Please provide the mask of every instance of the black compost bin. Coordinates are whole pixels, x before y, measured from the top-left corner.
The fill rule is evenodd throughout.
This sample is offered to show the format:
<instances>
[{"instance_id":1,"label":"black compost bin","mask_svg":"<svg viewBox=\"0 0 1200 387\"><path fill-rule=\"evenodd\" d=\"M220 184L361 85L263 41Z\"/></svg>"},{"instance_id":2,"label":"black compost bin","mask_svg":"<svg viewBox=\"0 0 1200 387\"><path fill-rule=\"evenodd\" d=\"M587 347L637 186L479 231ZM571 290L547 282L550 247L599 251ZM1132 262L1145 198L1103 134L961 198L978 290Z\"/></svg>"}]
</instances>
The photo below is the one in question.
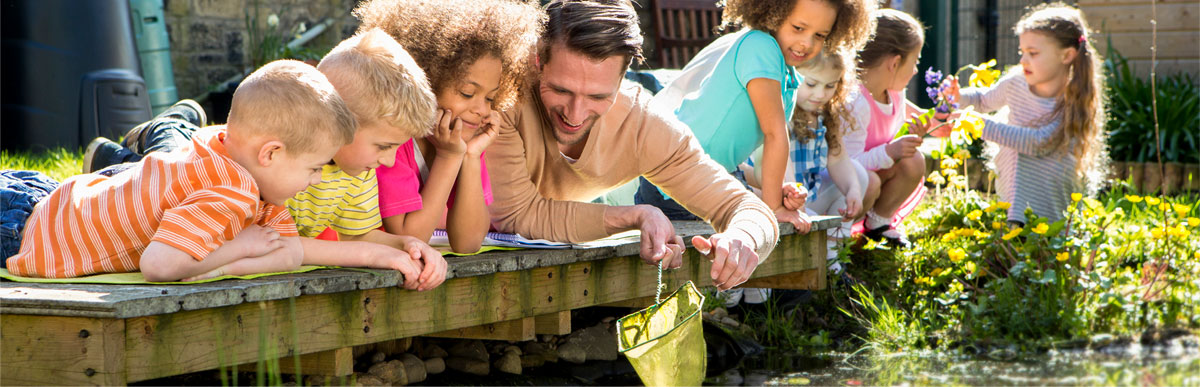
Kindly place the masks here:
<instances>
[{"instance_id":1,"label":"black compost bin","mask_svg":"<svg viewBox=\"0 0 1200 387\"><path fill-rule=\"evenodd\" d=\"M41 149L55 147L79 148L98 135L116 139L137 124L149 119L151 110L148 93L142 76L133 33L128 0L0 0L0 29L2 33L2 94L0 122L0 147L7 149Z\"/></svg>"}]
</instances>

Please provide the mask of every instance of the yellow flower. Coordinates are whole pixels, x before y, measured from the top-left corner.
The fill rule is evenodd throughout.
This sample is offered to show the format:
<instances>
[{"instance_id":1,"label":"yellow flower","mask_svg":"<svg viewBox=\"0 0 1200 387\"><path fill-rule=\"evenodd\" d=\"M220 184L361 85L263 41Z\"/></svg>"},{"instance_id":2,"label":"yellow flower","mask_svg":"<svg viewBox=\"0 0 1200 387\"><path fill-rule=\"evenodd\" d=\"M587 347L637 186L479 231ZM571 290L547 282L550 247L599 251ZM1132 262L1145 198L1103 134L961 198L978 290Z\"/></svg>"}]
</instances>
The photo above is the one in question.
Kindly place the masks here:
<instances>
[{"instance_id":1,"label":"yellow flower","mask_svg":"<svg viewBox=\"0 0 1200 387\"><path fill-rule=\"evenodd\" d=\"M1082 200L1083 196L1081 193L1072 193L1071 196L1072 201L1077 202L1081 200Z\"/></svg>"},{"instance_id":2,"label":"yellow flower","mask_svg":"<svg viewBox=\"0 0 1200 387\"><path fill-rule=\"evenodd\" d=\"M956 263L959 262L965 258L966 252L961 248L956 248L948 251L948 255L951 261Z\"/></svg>"},{"instance_id":3,"label":"yellow flower","mask_svg":"<svg viewBox=\"0 0 1200 387\"><path fill-rule=\"evenodd\" d=\"M1160 211L1167 211L1171 206L1167 203L1161 203L1157 205L1157 206Z\"/></svg>"},{"instance_id":4,"label":"yellow flower","mask_svg":"<svg viewBox=\"0 0 1200 387\"><path fill-rule=\"evenodd\" d=\"M1145 201L1148 205L1152 206L1156 206L1162 201L1158 198L1152 197L1145 197Z\"/></svg>"},{"instance_id":5,"label":"yellow flower","mask_svg":"<svg viewBox=\"0 0 1200 387\"><path fill-rule=\"evenodd\" d=\"M1187 217L1187 222L1190 226L1195 227L1200 227L1200 218L1194 217L1189 217L1188 219Z\"/></svg>"},{"instance_id":6,"label":"yellow flower","mask_svg":"<svg viewBox=\"0 0 1200 387\"><path fill-rule=\"evenodd\" d=\"M995 58L977 66L973 67L971 75L968 80L971 87L979 87L984 88L989 87L999 78L1001 71L992 69L992 68L996 63Z\"/></svg>"},{"instance_id":7,"label":"yellow flower","mask_svg":"<svg viewBox=\"0 0 1200 387\"><path fill-rule=\"evenodd\" d=\"M976 264L972 261L969 261L965 263L964 267L964 271L969 274L975 272L976 268Z\"/></svg>"},{"instance_id":8,"label":"yellow flower","mask_svg":"<svg viewBox=\"0 0 1200 387\"><path fill-rule=\"evenodd\" d=\"M1057 254L1056 253L1056 258L1059 262L1063 262L1067 261L1070 257L1070 256L1069 252L1062 252Z\"/></svg>"},{"instance_id":9,"label":"yellow flower","mask_svg":"<svg viewBox=\"0 0 1200 387\"><path fill-rule=\"evenodd\" d=\"M1190 235L1190 231L1185 228L1181 224L1174 227L1167 228L1166 232L1171 236L1179 238L1183 238Z\"/></svg>"},{"instance_id":10,"label":"yellow flower","mask_svg":"<svg viewBox=\"0 0 1200 387\"><path fill-rule=\"evenodd\" d=\"M1193 252L1193 257L1198 260L1200 260L1200 250Z\"/></svg>"},{"instance_id":11,"label":"yellow flower","mask_svg":"<svg viewBox=\"0 0 1200 387\"><path fill-rule=\"evenodd\" d=\"M982 231L975 230L975 237L978 239L985 239L990 236L990 234Z\"/></svg>"},{"instance_id":12,"label":"yellow flower","mask_svg":"<svg viewBox=\"0 0 1200 387\"><path fill-rule=\"evenodd\" d=\"M967 213L966 217L971 220L973 221L977 221L982 216L983 212L980 210L974 210Z\"/></svg>"},{"instance_id":13,"label":"yellow flower","mask_svg":"<svg viewBox=\"0 0 1200 387\"><path fill-rule=\"evenodd\" d=\"M1133 203L1138 203L1142 201L1144 199L1140 196L1136 195L1125 195L1125 199Z\"/></svg>"},{"instance_id":14,"label":"yellow flower","mask_svg":"<svg viewBox=\"0 0 1200 387\"><path fill-rule=\"evenodd\" d=\"M936 268L931 272L931 276L936 277L943 273L943 269L941 268Z\"/></svg>"},{"instance_id":15,"label":"yellow flower","mask_svg":"<svg viewBox=\"0 0 1200 387\"><path fill-rule=\"evenodd\" d=\"M959 160L965 160L970 157L970 153L967 149L962 149L955 153L954 157Z\"/></svg>"},{"instance_id":16,"label":"yellow flower","mask_svg":"<svg viewBox=\"0 0 1200 387\"><path fill-rule=\"evenodd\" d=\"M1003 210L1007 210L1011 207L1011 203L1001 201L996 203L997 207Z\"/></svg>"},{"instance_id":17,"label":"yellow flower","mask_svg":"<svg viewBox=\"0 0 1200 387\"><path fill-rule=\"evenodd\" d=\"M1049 228L1050 227L1046 224L1044 223L1040 223L1032 229L1032 231L1038 234L1043 234L1047 232Z\"/></svg>"},{"instance_id":18,"label":"yellow flower","mask_svg":"<svg viewBox=\"0 0 1200 387\"><path fill-rule=\"evenodd\" d=\"M999 230L1003 227L1004 223L1002 222L997 221L993 221L991 225L993 230Z\"/></svg>"},{"instance_id":19,"label":"yellow flower","mask_svg":"<svg viewBox=\"0 0 1200 387\"><path fill-rule=\"evenodd\" d=\"M969 237L975 235L976 231L972 229L959 229L958 228L957 233L960 237Z\"/></svg>"},{"instance_id":20,"label":"yellow flower","mask_svg":"<svg viewBox=\"0 0 1200 387\"><path fill-rule=\"evenodd\" d=\"M1014 238L1020 234L1023 230L1023 228L1021 227L1016 227L1018 228L1014 228L1004 235L1002 237L1003 240L1008 241Z\"/></svg>"},{"instance_id":21,"label":"yellow flower","mask_svg":"<svg viewBox=\"0 0 1200 387\"><path fill-rule=\"evenodd\" d=\"M1183 204L1172 204L1173 209L1176 213L1181 215L1186 214L1191 210L1191 207L1187 205Z\"/></svg>"},{"instance_id":22,"label":"yellow flower","mask_svg":"<svg viewBox=\"0 0 1200 387\"><path fill-rule=\"evenodd\" d=\"M951 169L959 167L959 161L954 158L949 157L941 159L941 168L946 169Z\"/></svg>"},{"instance_id":23,"label":"yellow flower","mask_svg":"<svg viewBox=\"0 0 1200 387\"><path fill-rule=\"evenodd\" d=\"M941 238L942 242L950 242L954 240L959 236L956 232L950 232L946 234L944 234Z\"/></svg>"},{"instance_id":24,"label":"yellow flower","mask_svg":"<svg viewBox=\"0 0 1200 387\"><path fill-rule=\"evenodd\" d=\"M930 183L941 186L945 184L945 178L941 174L934 170L927 179Z\"/></svg>"},{"instance_id":25,"label":"yellow flower","mask_svg":"<svg viewBox=\"0 0 1200 387\"><path fill-rule=\"evenodd\" d=\"M1152 237L1156 239L1160 239L1164 236L1165 232L1165 228L1154 228L1150 230Z\"/></svg>"}]
</instances>

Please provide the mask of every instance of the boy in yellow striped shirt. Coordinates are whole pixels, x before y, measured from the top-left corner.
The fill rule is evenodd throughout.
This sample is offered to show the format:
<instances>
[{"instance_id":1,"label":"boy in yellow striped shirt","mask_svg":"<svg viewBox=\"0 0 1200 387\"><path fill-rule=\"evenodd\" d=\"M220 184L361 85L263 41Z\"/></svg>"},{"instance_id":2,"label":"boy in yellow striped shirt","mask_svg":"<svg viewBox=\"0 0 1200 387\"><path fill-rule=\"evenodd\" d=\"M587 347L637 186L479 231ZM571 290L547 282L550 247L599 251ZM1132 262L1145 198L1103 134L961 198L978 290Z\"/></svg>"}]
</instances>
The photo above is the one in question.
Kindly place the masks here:
<instances>
[{"instance_id":1,"label":"boy in yellow striped shirt","mask_svg":"<svg viewBox=\"0 0 1200 387\"><path fill-rule=\"evenodd\" d=\"M391 37L377 28L360 33L342 42L323 58L317 68L328 77L359 123L353 143L343 146L334 157L334 165L324 166L321 183L311 186L288 201L287 206L296 221L305 251L304 264L396 269L404 275L406 289L431 290L445 280L446 264L441 254L417 238L383 232L378 202L378 188L374 167L394 165L397 147L414 137L428 135L435 121L436 102L424 73L407 52ZM396 259L398 249L407 252L412 261Z\"/></svg>"}]
</instances>

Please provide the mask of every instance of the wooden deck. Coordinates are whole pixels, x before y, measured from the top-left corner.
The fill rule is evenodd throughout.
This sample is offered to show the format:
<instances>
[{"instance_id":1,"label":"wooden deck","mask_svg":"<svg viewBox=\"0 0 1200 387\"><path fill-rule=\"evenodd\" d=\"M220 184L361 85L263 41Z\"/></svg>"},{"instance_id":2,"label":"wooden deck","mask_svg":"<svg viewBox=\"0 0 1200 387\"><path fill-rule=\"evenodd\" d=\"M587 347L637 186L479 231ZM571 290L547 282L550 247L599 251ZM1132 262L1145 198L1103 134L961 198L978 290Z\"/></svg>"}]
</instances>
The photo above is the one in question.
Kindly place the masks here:
<instances>
[{"instance_id":1,"label":"wooden deck","mask_svg":"<svg viewBox=\"0 0 1200 387\"><path fill-rule=\"evenodd\" d=\"M397 288L398 272L374 270L320 270L306 273L193 285L84 285L0 283L0 385L122 384L252 362L262 357L287 357L279 362L286 367L299 354L304 373L349 375L354 347L425 335L448 337L486 337L515 340L532 338L535 333L561 334L570 331L570 309L609 304L647 306L654 294L657 269L640 261L637 241L595 249L500 251L468 257L448 257L448 279L442 286L424 293ZM745 286L804 289L825 288L825 232L797 235L789 225L783 225L779 244ZM708 275L711 263L689 248L682 268L663 273L670 291L689 279L701 286L712 285ZM676 222L677 231L686 236L712 234L710 227L700 222ZM815 230L835 227L837 218L822 218L814 223Z\"/></svg>"}]
</instances>

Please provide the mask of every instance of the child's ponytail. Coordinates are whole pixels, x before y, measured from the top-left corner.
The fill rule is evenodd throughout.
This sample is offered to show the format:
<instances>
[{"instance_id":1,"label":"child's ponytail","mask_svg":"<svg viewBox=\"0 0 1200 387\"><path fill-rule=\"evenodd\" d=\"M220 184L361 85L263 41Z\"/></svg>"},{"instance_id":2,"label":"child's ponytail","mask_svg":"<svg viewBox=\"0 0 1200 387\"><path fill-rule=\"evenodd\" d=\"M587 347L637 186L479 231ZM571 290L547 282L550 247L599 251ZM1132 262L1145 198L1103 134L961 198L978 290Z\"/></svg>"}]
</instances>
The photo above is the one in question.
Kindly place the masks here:
<instances>
[{"instance_id":1,"label":"child's ponytail","mask_svg":"<svg viewBox=\"0 0 1200 387\"><path fill-rule=\"evenodd\" d=\"M1045 34L1065 48L1071 47L1077 49L1077 54L1070 66L1070 78L1064 91L1058 99L1052 118L1060 118L1060 129L1043 146L1049 149L1064 151L1071 147L1077 162L1076 171L1080 176L1091 175L1089 169L1096 170L1103 169L1105 156L1105 144L1103 126L1106 120L1105 110L1104 79L1101 69L1103 60L1091 42L1086 20L1078 9L1061 3L1052 3L1034 8L1019 21L1014 29L1017 34L1033 31Z\"/></svg>"}]
</instances>

